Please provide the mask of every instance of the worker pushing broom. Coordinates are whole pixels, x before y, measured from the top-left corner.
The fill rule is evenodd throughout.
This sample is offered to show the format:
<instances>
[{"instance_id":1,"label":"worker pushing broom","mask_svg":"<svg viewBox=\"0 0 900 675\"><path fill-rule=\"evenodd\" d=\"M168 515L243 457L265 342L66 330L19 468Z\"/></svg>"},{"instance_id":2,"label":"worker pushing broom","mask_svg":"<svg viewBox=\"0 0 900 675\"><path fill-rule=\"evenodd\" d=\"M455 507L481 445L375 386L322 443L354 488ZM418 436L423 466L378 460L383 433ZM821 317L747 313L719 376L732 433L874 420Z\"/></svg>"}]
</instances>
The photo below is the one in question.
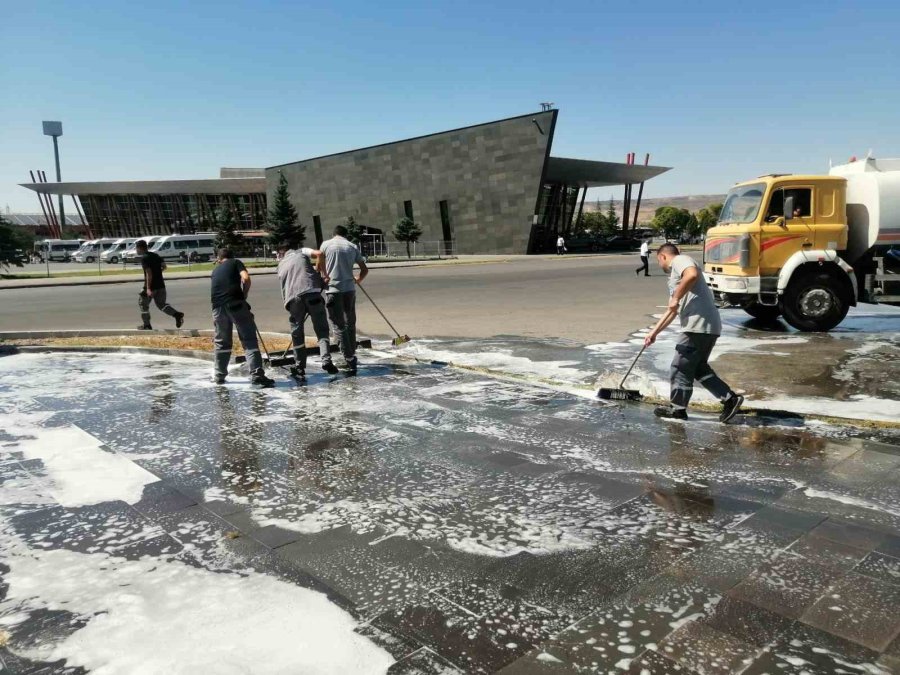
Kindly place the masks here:
<instances>
[{"instance_id":1,"label":"worker pushing broom","mask_svg":"<svg viewBox=\"0 0 900 675\"><path fill-rule=\"evenodd\" d=\"M669 276L668 284L670 297L666 312L648 334L635 362L645 349L653 345L659 334L678 317L682 328L670 370L670 405L657 407L654 412L658 417L686 420L688 405L692 396L694 380L698 381L724 405L719 420L726 423L736 415L744 399L719 378L707 361L721 332L721 320L711 292L698 265L691 257L681 254L674 244L666 243L659 247L656 254L659 265ZM622 388L633 367L634 361L619 389L602 389L597 393L601 398L640 399L640 393Z\"/></svg>"}]
</instances>

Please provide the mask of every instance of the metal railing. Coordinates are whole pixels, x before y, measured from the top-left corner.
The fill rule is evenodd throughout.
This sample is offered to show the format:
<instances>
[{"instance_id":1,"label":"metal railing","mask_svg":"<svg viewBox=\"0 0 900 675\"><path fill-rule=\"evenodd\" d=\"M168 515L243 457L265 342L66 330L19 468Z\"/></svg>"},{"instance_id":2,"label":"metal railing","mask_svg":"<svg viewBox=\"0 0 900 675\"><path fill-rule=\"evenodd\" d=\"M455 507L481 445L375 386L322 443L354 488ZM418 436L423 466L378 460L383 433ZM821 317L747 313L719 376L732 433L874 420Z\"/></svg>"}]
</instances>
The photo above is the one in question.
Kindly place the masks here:
<instances>
[{"instance_id":1,"label":"metal railing","mask_svg":"<svg viewBox=\"0 0 900 675\"><path fill-rule=\"evenodd\" d=\"M436 241L418 241L409 243L409 257L416 258L443 258L456 256L456 246L453 240L438 240ZM385 258L407 258L407 243L377 239L362 242L361 250L366 257Z\"/></svg>"}]
</instances>

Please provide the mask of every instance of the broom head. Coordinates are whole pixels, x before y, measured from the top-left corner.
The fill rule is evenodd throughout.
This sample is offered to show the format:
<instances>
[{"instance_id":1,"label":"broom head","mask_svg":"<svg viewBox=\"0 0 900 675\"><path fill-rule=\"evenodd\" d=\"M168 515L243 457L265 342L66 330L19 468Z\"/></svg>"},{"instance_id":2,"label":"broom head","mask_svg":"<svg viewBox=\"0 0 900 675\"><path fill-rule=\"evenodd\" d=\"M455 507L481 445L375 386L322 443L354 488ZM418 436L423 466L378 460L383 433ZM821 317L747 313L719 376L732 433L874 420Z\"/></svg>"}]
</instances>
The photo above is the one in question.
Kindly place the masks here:
<instances>
[{"instance_id":1,"label":"broom head","mask_svg":"<svg viewBox=\"0 0 900 675\"><path fill-rule=\"evenodd\" d=\"M600 388L597 395L600 399L611 400L640 401L643 397L641 393L637 390L613 388Z\"/></svg>"},{"instance_id":2,"label":"broom head","mask_svg":"<svg viewBox=\"0 0 900 675\"><path fill-rule=\"evenodd\" d=\"M393 346L399 346L405 343L410 342L411 338L407 335L404 335L393 338L391 342Z\"/></svg>"}]
</instances>

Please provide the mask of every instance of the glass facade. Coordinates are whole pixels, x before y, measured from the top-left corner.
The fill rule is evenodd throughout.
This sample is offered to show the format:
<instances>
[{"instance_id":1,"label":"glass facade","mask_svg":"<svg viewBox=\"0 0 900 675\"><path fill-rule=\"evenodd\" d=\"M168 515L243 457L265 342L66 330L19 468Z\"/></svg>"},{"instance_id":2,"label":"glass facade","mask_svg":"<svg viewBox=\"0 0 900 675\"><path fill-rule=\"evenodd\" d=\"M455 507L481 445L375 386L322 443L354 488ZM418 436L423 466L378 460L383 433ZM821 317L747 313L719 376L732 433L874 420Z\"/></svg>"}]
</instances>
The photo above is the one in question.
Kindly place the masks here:
<instances>
[{"instance_id":1,"label":"glass facade","mask_svg":"<svg viewBox=\"0 0 900 675\"><path fill-rule=\"evenodd\" d=\"M542 187L539 197L536 212L536 221L533 225L529 253L539 253L555 250L557 237L561 235L567 237L571 231L578 206L579 195L582 189L576 185L567 185L559 183L545 183Z\"/></svg>"},{"instance_id":2,"label":"glass facade","mask_svg":"<svg viewBox=\"0 0 900 675\"><path fill-rule=\"evenodd\" d=\"M214 229L215 215L222 209L230 209L240 229L251 230L264 228L266 213L266 193L234 194L98 194L78 195L86 218L95 237L132 237L148 235L185 234Z\"/></svg>"}]
</instances>

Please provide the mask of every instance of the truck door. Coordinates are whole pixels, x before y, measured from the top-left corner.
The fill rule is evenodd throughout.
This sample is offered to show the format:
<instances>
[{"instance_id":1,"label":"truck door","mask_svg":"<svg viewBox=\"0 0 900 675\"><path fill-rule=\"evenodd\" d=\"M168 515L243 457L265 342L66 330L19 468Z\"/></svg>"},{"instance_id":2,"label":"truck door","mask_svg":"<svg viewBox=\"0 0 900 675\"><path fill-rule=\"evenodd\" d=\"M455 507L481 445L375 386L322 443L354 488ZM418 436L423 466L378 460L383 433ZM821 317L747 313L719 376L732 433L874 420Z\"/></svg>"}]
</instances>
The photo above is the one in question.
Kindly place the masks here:
<instances>
[{"instance_id":1,"label":"truck door","mask_svg":"<svg viewBox=\"0 0 900 675\"><path fill-rule=\"evenodd\" d=\"M814 244L814 233L813 188L805 186L782 186L772 192L764 220L761 227L759 264L761 276L775 276L790 257L798 251L812 248ZM785 218L784 209L785 201L792 197L793 211L791 218Z\"/></svg>"}]
</instances>

